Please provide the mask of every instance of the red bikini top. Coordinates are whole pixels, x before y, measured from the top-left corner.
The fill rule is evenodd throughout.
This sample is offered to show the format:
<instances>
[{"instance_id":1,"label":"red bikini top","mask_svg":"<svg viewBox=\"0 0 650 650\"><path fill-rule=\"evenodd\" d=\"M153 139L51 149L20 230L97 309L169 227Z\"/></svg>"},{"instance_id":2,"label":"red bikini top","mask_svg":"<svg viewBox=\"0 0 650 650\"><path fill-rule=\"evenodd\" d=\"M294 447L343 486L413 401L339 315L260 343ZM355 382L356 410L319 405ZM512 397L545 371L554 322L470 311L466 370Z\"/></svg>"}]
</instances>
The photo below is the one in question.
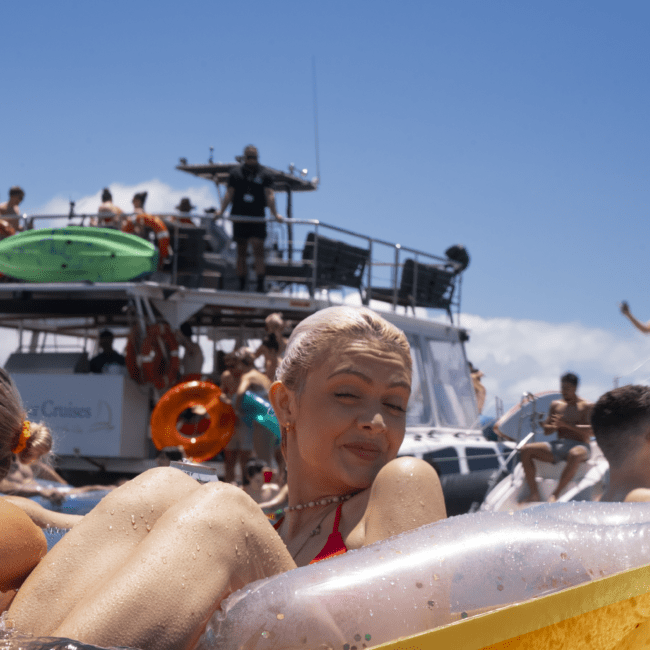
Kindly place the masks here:
<instances>
[{"instance_id":1,"label":"red bikini top","mask_svg":"<svg viewBox=\"0 0 650 650\"><path fill-rule=\"evenodd\" d=\"M309 563L311 564L339 555L344 554L348 551L339 529L340 518L343 503L339 503L337 508L332 532L329 536L324 546L314 559ZM283 516L273 527L278 530L284 518Z\"/></svg>"}]
</instances>

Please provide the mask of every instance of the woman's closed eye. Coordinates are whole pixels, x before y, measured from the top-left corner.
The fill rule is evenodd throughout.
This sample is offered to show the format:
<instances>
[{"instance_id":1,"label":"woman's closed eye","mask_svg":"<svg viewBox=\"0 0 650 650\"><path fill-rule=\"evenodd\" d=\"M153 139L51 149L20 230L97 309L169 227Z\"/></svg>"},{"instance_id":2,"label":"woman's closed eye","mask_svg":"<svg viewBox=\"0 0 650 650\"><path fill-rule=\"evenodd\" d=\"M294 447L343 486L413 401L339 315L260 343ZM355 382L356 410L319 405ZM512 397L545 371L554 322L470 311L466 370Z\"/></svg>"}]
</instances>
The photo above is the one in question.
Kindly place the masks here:
<instances>
[{"instance_id":1,"label":"woman's closed eye","mask_svg":"<svg viewBox=\"0 0 650 650\"><path fill-rule=\"evenodd\" d=\"M335 397L340 398L348 398L359 399L359 395L350 392L344 391L338 391L334 393Z\"/></svg>"},{"instance_id":2,"label":"woman's closed eye","mask_svg":"<svg viewBox=\"0 0 650 650\"><path fill-rule=\"evenodd\" d=\"M390 401L392 402L384 402L384 406L396 412L400 413L404 413L406 412L406 408L400 403L394 402Z\"/></svg>"}]
</instances>

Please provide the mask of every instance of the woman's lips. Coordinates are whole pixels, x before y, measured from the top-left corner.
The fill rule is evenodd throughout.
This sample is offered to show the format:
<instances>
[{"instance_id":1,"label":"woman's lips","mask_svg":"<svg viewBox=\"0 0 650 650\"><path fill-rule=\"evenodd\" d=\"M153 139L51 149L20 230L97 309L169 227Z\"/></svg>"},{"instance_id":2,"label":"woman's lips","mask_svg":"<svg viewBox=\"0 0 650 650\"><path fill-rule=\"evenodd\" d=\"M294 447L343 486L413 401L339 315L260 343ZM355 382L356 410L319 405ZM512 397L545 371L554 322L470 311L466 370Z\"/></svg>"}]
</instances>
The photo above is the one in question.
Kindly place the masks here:
<instances>
[{"instance_id":1,"label":"woman's lips","mask_svg":"<svg viewBox=\"0 0 650 650\"><path fill-rule=\"evenodd\" d=\"M348 451L360 458L367 460L375 460L381 453L379 446L372 443L350 443L343 446Z\"/></svg>"}]
</instances>

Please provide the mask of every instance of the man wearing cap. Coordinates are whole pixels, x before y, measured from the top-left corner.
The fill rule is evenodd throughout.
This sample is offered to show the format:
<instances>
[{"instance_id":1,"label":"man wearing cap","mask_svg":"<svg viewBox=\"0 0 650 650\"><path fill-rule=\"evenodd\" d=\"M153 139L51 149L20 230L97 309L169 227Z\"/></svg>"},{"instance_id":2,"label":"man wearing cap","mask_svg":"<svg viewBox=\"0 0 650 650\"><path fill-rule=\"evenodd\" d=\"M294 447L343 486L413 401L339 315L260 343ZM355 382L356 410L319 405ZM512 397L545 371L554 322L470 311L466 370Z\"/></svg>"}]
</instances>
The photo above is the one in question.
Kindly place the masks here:
<instances>
[{"instance_id":1,"label":"man wearing cap","mask_svg":"<svg viewBox=\"0 0 650 650\"><path fill-rule=\"evenodd\" d=\"M102 352L90 360L90 371L97 374L123 374L126 366L125 357L113 349L113 343L114 337L112 331L105 329L99 333L99 346Z\"/></svg>"},{"instance_id":2,"label":"man wearing cap","mask_svg":"<svg viewBox=\"0 0 650 650\"><path fill-rule=\"evenodd\" d=\"M242 216L248 219L233 223L233 238L237 245L237 273L240 291L245 289L247 273L246 258L249 240L252 247L257 278L257 292L264 292L265 267L264 258L264 241L266 237L265 209L267 205L276 220L282 222L283 218L276 210L275 197L272 187L272 177L259 162L258 149L251 144L244 149L244 162L230 173L227 191L222 201L220 210L215 213L215 219L221 217L228 206L232 203L231 216L236 217Z\"/></svg>"},{"instance_id":3,"label":"man wearing cap","mask_svg":"<svg viewBox=\"0 0 650 650\"><path fill-rule=\"evenodd\" d=\"M12 186L9 191L9 199L7 202L0 204L0 214L15 230L19 230L20 228L19 218L21 214L19 206L25 195L24 190L18 186Z\"/></svg>"}]
</instances>

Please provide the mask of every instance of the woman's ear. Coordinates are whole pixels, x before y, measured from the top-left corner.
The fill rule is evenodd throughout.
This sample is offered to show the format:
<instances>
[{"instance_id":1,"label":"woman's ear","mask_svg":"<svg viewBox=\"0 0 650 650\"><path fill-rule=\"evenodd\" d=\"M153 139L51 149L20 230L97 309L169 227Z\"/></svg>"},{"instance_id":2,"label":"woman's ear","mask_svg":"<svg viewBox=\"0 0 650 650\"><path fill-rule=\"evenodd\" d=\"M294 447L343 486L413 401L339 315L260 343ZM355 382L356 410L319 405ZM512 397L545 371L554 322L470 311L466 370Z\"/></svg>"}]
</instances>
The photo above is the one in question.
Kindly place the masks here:
<instances>
[{"instance_id":1,"label":"woman's ear","mask_svg":"<svg viewBox=\"0 0 650 650\"><path fill-rule=\"evenodd\" d=\"M270 401L277 419L281 427L294 418L295 418L295 404L294 393L290 390L280 381L275 381L271 386L268 393Z\"/></svg>"}]
</instances>

